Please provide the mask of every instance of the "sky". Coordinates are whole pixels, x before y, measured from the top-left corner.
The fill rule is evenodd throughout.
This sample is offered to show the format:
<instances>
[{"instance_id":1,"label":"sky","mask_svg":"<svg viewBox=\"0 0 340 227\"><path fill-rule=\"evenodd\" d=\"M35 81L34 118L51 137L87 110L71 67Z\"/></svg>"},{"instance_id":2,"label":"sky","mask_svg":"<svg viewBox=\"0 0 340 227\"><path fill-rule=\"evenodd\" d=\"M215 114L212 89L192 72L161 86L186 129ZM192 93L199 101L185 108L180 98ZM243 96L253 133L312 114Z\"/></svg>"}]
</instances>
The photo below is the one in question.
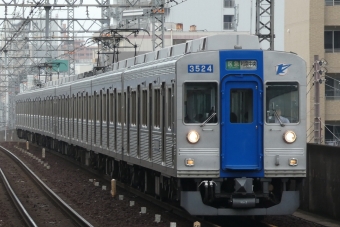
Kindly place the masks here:
<instances>
[{"instance_id":1,"label":"sky","mask_svg":"<svg viewBox=\"0 0 340 227\"><path fill-rule=\"evenodd\" d=\"M205 29L211 31L218 30L212 21L216 20L220 20L220 18L214 18L215 12L221 10L220 4L221 0L215 0L217 4L210 4L214 1L208 0L187 0L172 8L171 9L173 14L168 18L166 22L175 22L187 21L187 24L184 24L184 29L189 31L189 25L196 24L198 29ZM237 31L251 31L253 35L255 32L255 4L256 0L236 0L235 4L239 6L239 21ZM284 0L275 1L275 18L274 22L275 32L275 50L284 50ZM75 18L94 18L99 19L101 16L101 7L78 7L74 9ZM97 21L90 21L78 20L80 21L75 23L75 29L81 30L80 27L86 28L91 27L91 30L98 30L102 25ZM29 16L30 10L29 6L25 8L21 7L8 7L7 13L9 18L15 15L25 15L25 17ZM58 15L59 18L67 18L67 13L66 8L61 8L52 10L52 19ZM74 5L85 4L94 4L95 0L76 0ZM79 38L88 37L92 35L92 33L85 33L79 32L74 35ZM40 10L34 9L34 17L37 17L39 14L44 15L45 10L41 8ZM59 4L65 4L65 0L50 0L50 4L56 2ZM201 17L205 13L209 13L211 15L211 20ZM1 5L0 10L0 15L5 15L5 9ZM16 0L20 4L24 2L27 3L33 0ZM118 1L116 0L111 0L111 3ZM4 1L8 2L11 0L6 0ZM207 5L209 1L209 8ZM180 0L176 2L182 2ZM61 23L67 23L65 21ZM195 7L193 4L194 1Z\"/></svg>"}]
</instances>

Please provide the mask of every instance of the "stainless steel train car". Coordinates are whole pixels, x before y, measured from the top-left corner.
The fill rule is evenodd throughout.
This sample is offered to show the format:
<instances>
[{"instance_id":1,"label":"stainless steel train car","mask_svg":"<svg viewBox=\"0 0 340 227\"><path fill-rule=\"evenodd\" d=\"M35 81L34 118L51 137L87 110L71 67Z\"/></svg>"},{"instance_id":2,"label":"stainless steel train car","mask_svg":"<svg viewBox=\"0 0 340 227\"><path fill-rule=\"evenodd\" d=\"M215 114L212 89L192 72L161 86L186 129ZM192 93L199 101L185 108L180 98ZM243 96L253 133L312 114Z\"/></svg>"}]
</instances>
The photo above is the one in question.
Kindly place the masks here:
<instances>
[{"instance_id":1,"label":"stainless steel train car","mask_svg":"<svg viewBox=\"0 0 340 227\"><path fill-rule=\"evenodd\" d=\"M44 87L25 91L16 96L16 126L19 137L70 156L81 162L158 198L176 201L192 215L280 215L293 213L299 207L299 188L306 175L306 63L294 53L261 50L257 36L235 33L212 36L169 47L115 63L111 71L83 78L71 77L47 83Z\"/></svg>"}]
</instances>

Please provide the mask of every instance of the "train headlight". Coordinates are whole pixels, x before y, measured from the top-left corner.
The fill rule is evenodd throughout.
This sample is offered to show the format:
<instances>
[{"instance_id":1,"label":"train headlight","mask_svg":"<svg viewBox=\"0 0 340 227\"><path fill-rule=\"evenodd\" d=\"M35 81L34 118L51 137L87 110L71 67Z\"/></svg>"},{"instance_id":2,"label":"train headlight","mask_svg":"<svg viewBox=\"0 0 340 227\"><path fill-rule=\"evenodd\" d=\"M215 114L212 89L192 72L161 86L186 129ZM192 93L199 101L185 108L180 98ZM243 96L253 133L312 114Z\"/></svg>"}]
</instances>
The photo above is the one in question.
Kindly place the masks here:
<instances>
[{"instance_id":1,"label":"train headlight","mask_svg":"<svg viewBox=\"0 0 340 227\"><path fill-rule=\"evenodd\" d=\"M285 141L285 142L290 144L294 142L295 142L296 138L297 138L295 132L291 131L288 131L284 133L283 137Z\"/></svg>"},{"instance_id":2,"label":"train headlight","mask_svg":"<svg viewBox=\"0 0 340 227\"><path fill-rule=\"evenodd\" d=\"M190 143L194 144L198 142L200 137L198 132L195 131L191 131L187 134L187 138Z\"/></svg>"}]
</instances>

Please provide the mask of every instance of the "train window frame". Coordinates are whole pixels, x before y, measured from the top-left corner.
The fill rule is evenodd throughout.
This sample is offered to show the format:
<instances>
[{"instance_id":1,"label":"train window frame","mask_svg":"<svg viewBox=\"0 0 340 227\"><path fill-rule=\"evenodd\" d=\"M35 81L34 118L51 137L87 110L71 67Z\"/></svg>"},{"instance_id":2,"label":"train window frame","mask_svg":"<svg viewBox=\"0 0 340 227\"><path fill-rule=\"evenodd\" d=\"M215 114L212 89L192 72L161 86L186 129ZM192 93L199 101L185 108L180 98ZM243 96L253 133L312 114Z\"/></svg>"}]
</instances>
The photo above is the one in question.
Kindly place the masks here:
<instances>
[{"instance_id":1,"label":"train window frame","mask_svg":"<svg viewBox=\"0 0 340 227\"><path fill-rule=\"evenodd\" d=\"M184 81L182 85L183 100L182 103L182 118L183 124L188 125L200 125L206 120L210 117L212 112L216 113L217 114L213 117L214 121L210 120L205 124L213 125L217 125L219 122L219 95L218 88L219 90L219 85L218 81L212 80L208 80L210 81ZM188 83L195 84L201 84L201 86L210 86L214 85L214 97L211 97L210 100L209 108L209 110L206 109L204 113L200 113L199 115L201 114L205 114L205 116L202 116L200 120L193 122L189 122L192 121L190 116L188 116L187 109L187 93L186 86L190 84ZM192 116L194 120L197 117L193 116ZM212 95L213 93L209 94ZM191 115L193 115L192 112Z\"/></svg>"},{"instance_id":2,"label":"train window frame","mask_svg":"<svg viewBox=\"0 0 340 227\"><path fill-rule=\"evenodd\" d=\"M264 113L265 123L271 125L280 125L280 123L279 122L275 122L275 116L274 116L277 109L281 109L282 115L285 118L289 120L289 122L283 121L282 123L284 124L295 125L299 124L301 120L300 117L300 95L299 93L300 89L300 85L299 81L266 81L265 86L265 94ZM286 102L288 99L284 100L282 99L275 103L275 102L270 102L268 99L268 86L266 86L270 83L277 83L275 84L283 83L287 87L288 83L293 84L297 87L295 98L294 100L290 99L290 106L289 109ZM293 122L292 120L295 116L295 120ZM290 115L286 114L290 111ZM295 107L291 106L295 104ZM295 111L295 114L291 113ZM274 108L272 107L274 103ZM274 118L274 122L272 122L273 120ZM275 110L275 112L272 111ZM271 100L274 98L270 99Z\"/></svg>"}]
</instances>

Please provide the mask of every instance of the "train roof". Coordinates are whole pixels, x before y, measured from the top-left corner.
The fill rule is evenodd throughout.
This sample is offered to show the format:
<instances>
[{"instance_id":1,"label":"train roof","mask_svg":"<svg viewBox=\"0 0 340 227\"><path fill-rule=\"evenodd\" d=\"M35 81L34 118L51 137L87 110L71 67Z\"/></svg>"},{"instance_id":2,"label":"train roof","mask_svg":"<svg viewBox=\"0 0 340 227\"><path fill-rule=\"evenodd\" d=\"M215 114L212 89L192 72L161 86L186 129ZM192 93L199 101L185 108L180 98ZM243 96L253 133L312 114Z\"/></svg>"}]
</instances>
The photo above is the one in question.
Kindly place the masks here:
<instances>
[{"instance_id":1,"label":"train roof","mask_svg":"<svg viewBox=\"0 0 340 227\"><path fill-rule=\"evenodd\" d=\"M61 78L57 80L48 82L42 87L53 87L75 82L76 80L83 79L88 77L97 76L105 76L106 74L110 74L124 71L128 68L136 65L143 64L150 64L155 61L159 62L160 60L169 58L172 59L177 59L176 55L177 56L181 56L192 53L206 51L210 51L228 49L261 49L258 37L254 35L241 34L234 32L236 33L227 33L204 37L197 39L188 41L185 43L175 45L167 47L151 52L120 61L111 65L111 70L103 73L98 74L94 71L87 72L77 75ZM34 87L30 90L43 89L38 87Z\"/></svg>"}]
</instances>

